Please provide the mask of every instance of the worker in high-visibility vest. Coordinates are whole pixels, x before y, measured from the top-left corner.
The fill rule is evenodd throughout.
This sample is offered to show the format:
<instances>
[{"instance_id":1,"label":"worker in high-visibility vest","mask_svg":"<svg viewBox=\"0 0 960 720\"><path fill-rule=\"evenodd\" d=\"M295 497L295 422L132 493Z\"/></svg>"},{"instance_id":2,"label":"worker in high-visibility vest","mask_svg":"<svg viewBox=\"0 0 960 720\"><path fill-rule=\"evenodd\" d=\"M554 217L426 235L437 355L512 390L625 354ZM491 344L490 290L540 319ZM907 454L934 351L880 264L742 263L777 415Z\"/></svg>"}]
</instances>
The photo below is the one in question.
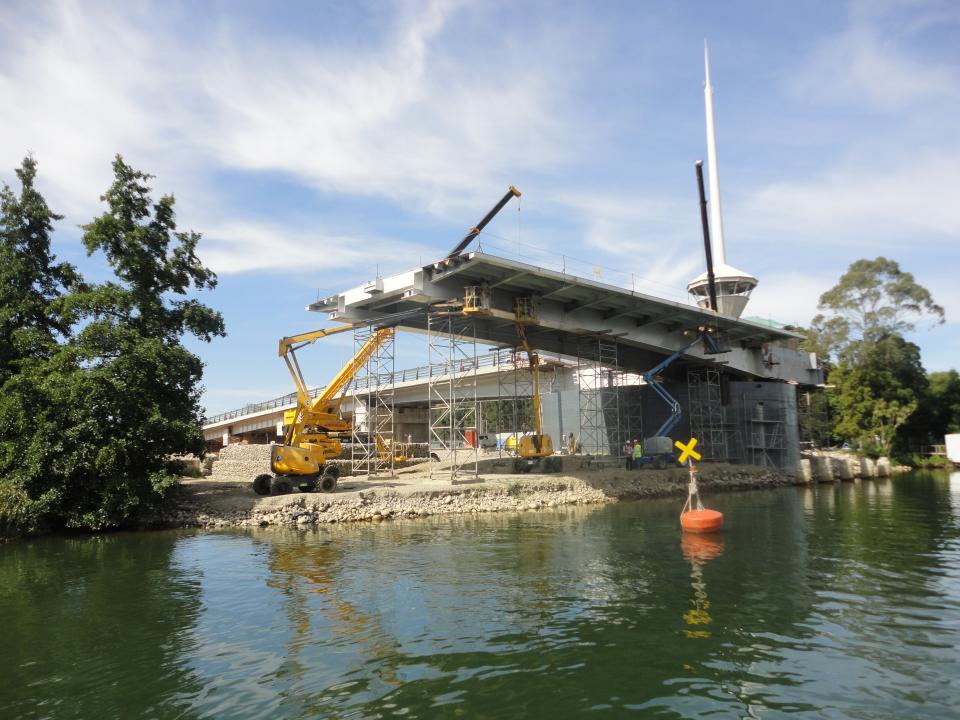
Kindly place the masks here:
<instances>
[{"instance_id":1,"label":"worker in high-visibility vest","mask_svg":"<svg viewBox=\"0 0 960 720\"><path fill-rule=\"evenodd\" d=\"M640 469L641 465L641 459L643 455L642 448L642 444L639 440L635 440L633 447L633 465L634 469Z\"/></svg>"}]
</instances>

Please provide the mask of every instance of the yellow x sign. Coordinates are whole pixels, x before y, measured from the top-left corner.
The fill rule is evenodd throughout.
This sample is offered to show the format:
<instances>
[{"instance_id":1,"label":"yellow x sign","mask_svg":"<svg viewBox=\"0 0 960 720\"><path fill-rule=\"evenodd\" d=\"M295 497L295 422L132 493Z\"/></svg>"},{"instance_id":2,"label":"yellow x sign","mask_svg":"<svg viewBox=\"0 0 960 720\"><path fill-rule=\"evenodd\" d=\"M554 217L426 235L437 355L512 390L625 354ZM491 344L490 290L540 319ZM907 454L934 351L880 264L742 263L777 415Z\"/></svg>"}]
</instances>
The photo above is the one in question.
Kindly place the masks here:
<instances>
[{"instance_id":1,"label":"yellow x sign","mask_svg":"<svg viewBox=\"0 0 960 720\"><path fill-rule=\"evenodd\" d=\"M702 457L700 453L693 450L698 442L696 438L691 438L689 442L685 444L679 441L675 441L675 447L681 450L681 454L677 461L681 464L686 464L688 457L692 457L695 460L699 461Z\"/></svg>"}]
</instances>

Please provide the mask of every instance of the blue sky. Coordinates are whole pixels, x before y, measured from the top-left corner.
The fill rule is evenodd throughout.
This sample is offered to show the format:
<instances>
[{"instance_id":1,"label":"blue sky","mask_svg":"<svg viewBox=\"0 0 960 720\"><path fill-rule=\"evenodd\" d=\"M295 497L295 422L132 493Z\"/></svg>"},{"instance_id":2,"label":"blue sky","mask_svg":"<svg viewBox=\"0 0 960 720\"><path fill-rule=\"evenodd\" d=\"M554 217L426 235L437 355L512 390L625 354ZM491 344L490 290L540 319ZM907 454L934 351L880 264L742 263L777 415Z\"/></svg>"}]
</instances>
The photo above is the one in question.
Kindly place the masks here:
<instances>
[{"instance_id":1,"label":"blue sky","mask_svg":"<svg viewBox=\"0 0 960 720\"><path fill-rule=\"evenodd\" d=\"M856 258L887 255L916 276L948 311L945 326L922 325L914 335L929 371L957 367L960 354L960 131L960 5L954 2L497 2L71 2L6 2L0 21L0 179L8 183L27 150L38 159L41 189L64 218L53 249L93 279L107 276L101 257L85 258L77 227L98 213L114 153L155 176L155 191L175 193L180 225L204 233L200 254L221 279L206 301L224 313L230 337L210 344L190 343L207 363L205 401L211 413L289 392L293 387L276 352L276 338L323 325L326 319L303 311L316 297L443 256L513 183L524 193L487 228L485 249L591 275L682 301L686 283L703 270L693 162L705 156L702 45L710 42L728 261L761 280L745 314L804 324L815 314L817 299ZM334 337L303 355L309 382L320 385L351 352L350 338ZM404 366L424 362L423 342L415 338L401 342Z\"/></svg>"}]
</instances>

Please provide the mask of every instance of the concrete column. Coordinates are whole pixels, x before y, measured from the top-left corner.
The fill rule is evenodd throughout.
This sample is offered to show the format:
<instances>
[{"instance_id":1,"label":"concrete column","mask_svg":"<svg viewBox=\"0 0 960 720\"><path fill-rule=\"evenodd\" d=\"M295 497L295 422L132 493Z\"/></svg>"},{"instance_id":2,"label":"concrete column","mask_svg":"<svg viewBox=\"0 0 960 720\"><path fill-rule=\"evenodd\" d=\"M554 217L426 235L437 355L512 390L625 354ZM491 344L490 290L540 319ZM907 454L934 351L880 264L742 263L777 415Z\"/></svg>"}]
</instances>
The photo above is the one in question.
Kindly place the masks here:
<instances>
[{"instance_id":1,"label":"concrete column","mask_svg":"<svg viewBox=\"0 0 960 720\"><path fill-rule=\"evenodd\" d=\"M860 458L860 475L864 478L873 478L877 477L877 466L875 461L870 458L862 457L864 458Z\"/></svg>"},{"instance_id":2,"label":"concrete column","mask_svg":"<svg viewBox=\"0 0 960 720\"><path fill-rule=\"evenodd\" d=\"M801 480L809 484L813 479L811 463L809 459L804 458L799 461L799 476Z\"/></svg>"}]
</instances>

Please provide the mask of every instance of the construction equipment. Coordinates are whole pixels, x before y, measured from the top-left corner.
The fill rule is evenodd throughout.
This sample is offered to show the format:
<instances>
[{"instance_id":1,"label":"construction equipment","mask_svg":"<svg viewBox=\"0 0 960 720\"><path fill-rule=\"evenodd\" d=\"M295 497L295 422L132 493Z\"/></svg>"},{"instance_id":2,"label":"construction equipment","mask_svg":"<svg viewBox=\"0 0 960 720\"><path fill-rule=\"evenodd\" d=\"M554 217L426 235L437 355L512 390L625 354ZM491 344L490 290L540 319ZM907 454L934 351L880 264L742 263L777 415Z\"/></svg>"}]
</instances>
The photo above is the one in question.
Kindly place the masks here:
<instances>
[{"instance_id":1,"label":"construction equipment","mask_svg":"<svg viewBox=\"0 0 960 720\"><path fill-rule=\"evenodd\" d=\"M510 186L506 194L501 199L474 228L472 228L464 238L451 250L446 259L451 259L460 255L466 248L480 233L489 222L495 217L511 198L521 196L521 192L513 186Z\"/></svg>"},{"instance_id":2,"label":"construction equipment","mask_svg":"<svg viewBox=\"0 0 960 720\"><path fill-rule=\"evenodd\" d=\"M340 469L327 462L342 452L340 437L352 427L339 415L343 391L377 349L394 336L394 327L381 327L376 329L360 349L337 374L315 400L311 398L296 355L297 350L324 337L354 329L351 324L332 328L318 330L280 339L279 354L286 363L297 388L297 408L284 413L285 434L283 444L271 444L271 469L275 475L261 474L253 480L253 490L260 495L290 493L295 485L302 491L335 491Z\"/></svg>"},{"instance_id":3,"label":"construction equipment","mask_svg":"<svg viewBox=\"0 0 960 720\"><path fill-rule=\"evenodd\" d=\"M682 415L681 405L667 390L660 378L660 374L669 367L691 347L698 342L703 341L705 353L716 354L730 351L720 345L712 329L707 327L699 327L695 339L675 352L660 363L641 375L644 381L670 408L670 414L652 437L643 438L643 455L636 461L640 466L651 465L658 469L664 468L673 460L674 446L673 439L669 437L669 432L680 422Z\"/></svg>"},{"instance_id":4,"label":"construction equipment","mask_svg":"<svg viewBox=\"0 0 960 720\"><path fill-rule=\"evenodd\" d=\"M383 462L393 462L398 463L403 462L409 459L408 450L406 443L395 443L391 440L385 440L381 435L377 434L374 437L378 455Z\"/></svg>"},{"instance_id":5,"label":"construction equipment","mask_svg":"<svg viewBox=\"0 0 960 720\"><path fill-rule=\"evenodd\" d=\"M532 382L532 411L534 427L534 433L520 436L516 444L517 457L514 462L514 471L519 472L530 472L536 470L543 472L559 472L562 468L562 461L560 457L553 457L554 451L551 437L542 432L542 411L540 399L539 376L539 355L532 348L526 336L525 325L532 320L532 312L526 298L520 298L515 309L515 326L525 352L528 358Z\"/></svg>"}]
</instances>

